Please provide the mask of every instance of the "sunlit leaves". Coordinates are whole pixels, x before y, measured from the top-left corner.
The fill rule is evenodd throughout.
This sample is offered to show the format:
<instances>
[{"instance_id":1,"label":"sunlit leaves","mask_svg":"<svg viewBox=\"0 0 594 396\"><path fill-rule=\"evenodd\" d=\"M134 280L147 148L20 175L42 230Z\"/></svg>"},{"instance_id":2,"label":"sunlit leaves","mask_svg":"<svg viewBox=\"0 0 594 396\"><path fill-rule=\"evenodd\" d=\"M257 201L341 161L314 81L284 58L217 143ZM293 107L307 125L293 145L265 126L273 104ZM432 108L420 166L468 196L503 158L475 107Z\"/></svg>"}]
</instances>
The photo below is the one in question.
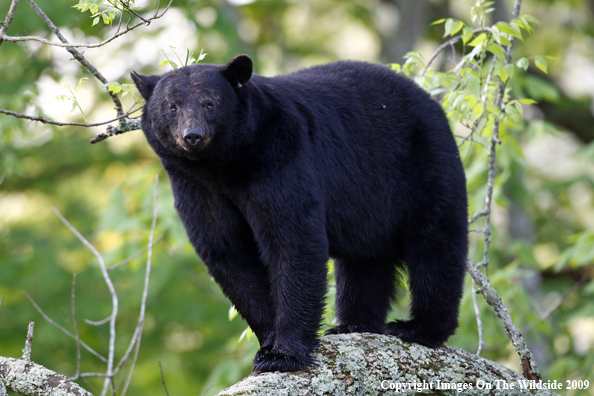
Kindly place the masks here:
<instances>
[{"instance_id":1,"label":"sunlit leaves","mask_svg":"<svg viewBox=\"0 0 594 396\"><path fill-rule=\"evenodd\" d=\"M477 0L474 6L471 7L471 18L473 23L477 23L482 27L484 27L487 19L487 14L492 12L495 8L491 7L494 3L493 1Z\"/></svg>"},{"instance_id":2,"label":"sunlit leaves","mask_svg":"<svg viewBox=\"0 0 594 396\"><path fill-rule=\"evenodd\" d=\"M65 87L69 94L56 95L53 99L65 102L70 102L71 106L71 112L78 109L81 115L85 122L87 122L87 120L83 110L77 98L76 93L82 88L86 88L85 84L89 78L83 77L78 82L74 92L72 88L68 83Z\"/></svg>"},{"instance_id":3,"label":"sunlit leaves","mask_svg":"<svg viewBox=\"0 0 594 396\"><path fill-rule=\"evenodd\" d=\"M177 53L175 47L171 46L170 47L178 61L182 66L187 66L191 65L196 64L201 61L206 57L207 53L204 53L202 49L197 59L194 57L194 53L191 53L189 49L186 50L186 55L185 60L182 60ZM166 59L160 62L160 66L164 66L169 65L174 69L181 67L176 62L171 60L163 50L162 51Z\"/></svg>"},{"instance_id":4,"label":"sunlit leaves","mask_svg":"<svg viewBox=\"0 0 594 396\"><path fill-rule=\"evenodd\" d=\"M536 56L535 59L535 64L537 68L546 74L548 73L547 66L547 61L545 57L541 56Z\"/></svg>"},{"instance_id":5,"label":"sunlit leaves","mask_svg":"<svg viewBox=\"0 0 594 396\"><path fill-rule=\"evenodd\" d=\"M519 59L516 63L517 66L525 71L528 69L529 63L528 59L524 58Z\"/></svg>"},{"instance_id":6,"label":"sunlit leaves","mask_svg":"<svg viewBox=\"0 0 594 396\"><path fill-rule=\"evenodd\" d=\"M112 0L79 0L79 3L71 7L78 9L81 13L89 12L93 21L92 26L96 25L101 21L106 25L111 26L117 16L125 12L131 15L131 11L135 11L139 9L135 5L135 1L133 0L122 1Z\"/></svg>"}]
</instances>

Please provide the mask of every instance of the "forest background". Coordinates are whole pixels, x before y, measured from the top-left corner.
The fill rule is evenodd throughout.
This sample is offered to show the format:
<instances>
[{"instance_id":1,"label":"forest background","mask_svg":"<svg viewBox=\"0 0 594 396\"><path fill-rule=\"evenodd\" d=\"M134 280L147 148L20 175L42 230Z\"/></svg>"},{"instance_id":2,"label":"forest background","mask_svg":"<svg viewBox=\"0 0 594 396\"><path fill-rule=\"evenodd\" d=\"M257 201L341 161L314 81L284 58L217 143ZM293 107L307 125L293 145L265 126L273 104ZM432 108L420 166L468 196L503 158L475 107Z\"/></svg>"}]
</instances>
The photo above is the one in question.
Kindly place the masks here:
<instances>
[{"instance_id":1,"label":"forest background","mask_svg":"<svg viewBox=\"0 0 594 396\"><path fill-rule=\"evenodd\" d=\"M52 209L53 204L102 254L109 266L120 262L146 247L151 226L155 175L160 173L158 215L152 272L142 344L129 394L163 395L158 363L162 364L171 394L213 394L248 374L257 345L256 337L243 336L246 328L195 255L174 210L172 194L162 167L138 130L91 145L88 140L106 128L59 127L0 115L0 296L5 296L0 312L0 356L20 356L28 321L37 321L33 360L58 372L73 376L76 369L76 343L44 320L22 292L28 293L52 319L72 330L71 298L72 274L77 273L76 309L81 318L97 321L111 314L110 296L92 253L62 224ZM525 0L521 12L541 20L533 33L514 41L514 59L525 57L531 61L526 73L517 72L510 86L511 96L536 100L522 105L525 121L502 125L492 220L493 232L490 256L490 277L535 356L545 380L591 380L590 389L563 393L594 395L594 270L594 0ZM410 50L419 52L412 59L426 60L444 40L444 24L430 24L442 18L457 18L472 26L470 10L474 2L465 0L302 0L214 1L176 0L164 16L97 49L80 50L112 83L131 84L129 73L160 74L185 63L187 53L207 54L202 62L222 64L241 52L253 57L257 73L269 76L339 59L357 59L387 64L400 63ZM0 109L44 116L55 121L96 122L114 118L113 104L106 90L63 49L32 42L18 43L4 42L0 47ZM111 273L120 298L118 351L125 349L137 320L146 257L141 256ZM93 25L94 15L74 9L74 0L41 0L36 3L71 41L100 41L113 31L101 21ZM480 355L520 371L520 362L498 319L479 295L484 345ZM486 151L479 140L461 148L469 186L470 214L479 210L485 199ZM477 322L468 278L458 331L447 345L477 352ZM50 36L48 28L25 1L20 2L10 27L9 34ZM108 326L94 326L79 320L80 337L93 348L105 352L109 337ZM512 2L495 1L488 22L509 21ZM434 62L437 69L451 68L459 53L446 51ZM83 350L82 365L85 371L100 371L104 364ZM472 234L470 258L479 263L482 252L481 237ZM408 298L403 290L392 317L406 317ZM158 5L155 0L137 0L141 15L150 15ZM548 75L534 63L536 54L546 58ZM10 1L1 0L0 19L7 14ZM333 313L328 309L325 326L332 325ZM91 379L86 385L90 390L101 383ZM128 106L133 103L133 92L123 99ZM453 133L465 136L459 124Z\"/></svg>"}]
</instances>

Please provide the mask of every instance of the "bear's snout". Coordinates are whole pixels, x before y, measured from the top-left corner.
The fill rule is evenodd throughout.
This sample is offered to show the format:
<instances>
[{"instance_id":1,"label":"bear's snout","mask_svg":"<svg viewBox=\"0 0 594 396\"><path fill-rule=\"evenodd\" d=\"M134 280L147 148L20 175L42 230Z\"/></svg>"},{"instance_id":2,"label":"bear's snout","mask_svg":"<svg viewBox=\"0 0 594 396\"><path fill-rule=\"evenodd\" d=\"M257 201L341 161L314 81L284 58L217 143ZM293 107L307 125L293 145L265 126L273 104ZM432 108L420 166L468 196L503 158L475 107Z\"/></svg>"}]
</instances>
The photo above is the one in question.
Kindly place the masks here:
<instances>
[{"instance_id":1,"label":"bear's snout","mask_svg":"<svg viewBox=\"0 0 594 396\"><path fill-rule=\"evenodd\" d=\"M197 148L197 147L201 140L203 140L205 136L204 130L200 128L185 128L182 134L183 141L187 144L189 148Z\"/></svg>"}]
</instances>

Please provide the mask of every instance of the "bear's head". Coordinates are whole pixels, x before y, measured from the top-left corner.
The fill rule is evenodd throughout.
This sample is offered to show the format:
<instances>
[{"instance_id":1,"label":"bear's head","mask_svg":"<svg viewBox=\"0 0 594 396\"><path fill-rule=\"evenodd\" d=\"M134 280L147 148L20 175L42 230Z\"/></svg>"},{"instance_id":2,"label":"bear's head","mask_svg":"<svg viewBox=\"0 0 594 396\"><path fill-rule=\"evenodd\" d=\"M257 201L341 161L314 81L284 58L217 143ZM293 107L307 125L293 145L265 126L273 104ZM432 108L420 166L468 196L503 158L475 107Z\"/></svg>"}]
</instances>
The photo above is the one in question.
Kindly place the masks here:
<instances>
[{"instance_id":1,"label":"bear's head","mask_svg":"<svg viewBox=\"0 0 594 396\"><path fill-rule=\"evenodd\" d=\"M233 137L227 136L236 123L237 94L251 78L253 66L252 61L247 55L238 55L224 66L202 64L182 67L160 76L143 76L132 71L131 76L140 93L146 101L143 120L143 129L150 144L154 137L161 146L173 154L192 159L200 158L206 150Z\"/></svg>"}]
</instances>

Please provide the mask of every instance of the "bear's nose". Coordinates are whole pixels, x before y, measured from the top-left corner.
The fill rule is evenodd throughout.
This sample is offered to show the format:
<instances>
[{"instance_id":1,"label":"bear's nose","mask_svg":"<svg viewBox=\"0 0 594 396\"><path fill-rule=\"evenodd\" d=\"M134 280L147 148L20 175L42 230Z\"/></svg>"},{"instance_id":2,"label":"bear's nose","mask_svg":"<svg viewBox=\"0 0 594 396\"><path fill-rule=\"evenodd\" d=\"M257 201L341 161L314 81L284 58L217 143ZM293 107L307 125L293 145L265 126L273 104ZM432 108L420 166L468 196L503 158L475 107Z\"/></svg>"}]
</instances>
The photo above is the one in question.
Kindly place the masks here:
<instances>
[{"instance_id":1,"label":"bear's nose","mask_svg":"<svg viewBox=\"0 0 594 396\"><path fill-rule=\"evenodd\" d=\"M193 146L197 145L199 141L203 138L204 138L205 134L203 130L199 128L186 128L183 132L182 136L184 140L189 146Z\"/></svg>"}]
</instances>

